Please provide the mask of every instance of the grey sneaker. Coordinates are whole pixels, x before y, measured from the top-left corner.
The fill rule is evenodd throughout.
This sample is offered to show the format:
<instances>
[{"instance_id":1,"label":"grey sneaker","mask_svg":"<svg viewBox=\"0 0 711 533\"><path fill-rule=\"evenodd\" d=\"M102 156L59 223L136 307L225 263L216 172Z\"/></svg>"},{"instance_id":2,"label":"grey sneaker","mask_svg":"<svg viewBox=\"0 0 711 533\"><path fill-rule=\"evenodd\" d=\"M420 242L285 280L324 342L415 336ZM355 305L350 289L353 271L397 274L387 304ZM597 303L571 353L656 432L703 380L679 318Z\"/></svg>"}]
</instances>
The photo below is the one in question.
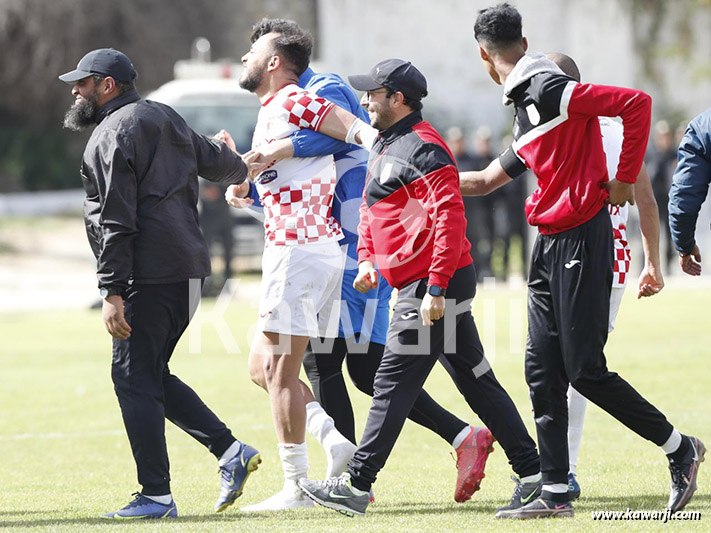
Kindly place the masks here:
<instances>
[{"instance_id":1,"label":"grey sneaker","mask_svg":"<svg viewBox=\"0 0 711 533\"><path fill-rule=\"evenodd\" d=\"M669 458L669 468L671 475L671 489L668 503L668 507L672 512L681 511L690 500L697 488L697 476L700 463L704 461L706 449L703 443L698 438L683 436L683 438L689 438L691 446L683 460L677 462Z\"/></svg>"},{"instance_id":2,"label":"grey sneaker","mask_svg":"<svg viewBox=\"0 0 711 533\"><path fill-rule=\"evenodd\" d=\"M539 497L526 505L516 509L506 510L501 510L495 514L495 518L518 519L547 518L570 517L574 516L573 508L570 502L560 503Z\"/></svg>"},{"instance_id":3,"label":"grey sneaker","mask_svg":"<svg viewBox=\"0 0 711 533\"><path fill-rule=\"evenodd\" d=\"M364 515L369 502L369 493L365 493L361 495L356 495L353 490L348 472L346 472L337 477L333 477L322 481L312 480L305 478L299 479L298 484L299 488L310 498L317 503L323 506L337 511L348 516L359 515Z\"/></svg>"},{"instance_id":4,"label":"grey sneaker","mask_svg":"<svg viewBox=\"0 0 711 533\"><path fill-rule=\"evenodd\" d=\"M512 475L511 478L516 485L510 502L508 505L498 508L496 512L503 511L508 511L520 508L532 502L541 495L542 485L542 481L541 480L529 483L521 483L518 477Z\"/></svg>"}]
</instances>

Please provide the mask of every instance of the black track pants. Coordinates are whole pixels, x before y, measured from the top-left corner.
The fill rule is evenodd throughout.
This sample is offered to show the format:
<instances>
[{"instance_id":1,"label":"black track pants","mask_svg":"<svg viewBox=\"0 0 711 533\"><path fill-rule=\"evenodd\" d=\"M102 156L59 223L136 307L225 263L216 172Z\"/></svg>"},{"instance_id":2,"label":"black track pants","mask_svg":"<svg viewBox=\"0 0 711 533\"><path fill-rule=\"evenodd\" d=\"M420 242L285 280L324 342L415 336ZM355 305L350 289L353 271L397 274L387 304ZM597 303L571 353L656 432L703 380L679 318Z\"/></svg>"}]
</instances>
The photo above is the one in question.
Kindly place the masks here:
<instances>
[{"instance_id":1,"label":"black track pants","mask_svg":"<svg viewBox=\"0 0 711 533\"><path fill-rule=\"evenodd\" d=\"M138 471L138 480L145 495L162 495L170 493L169 463L165 435L165 418L169 420L207 447L218 458L235 440L230 431L204 403L191 388L170 372L168 362L177 343L189 323L189 282L171 284L135 285L129 288L124 300L125 317L133 330L128 340L113 339L112 379Z\"/></svg>"},{"instance_id":2,"label":"black track pants","mask_svg":"<svg viewBox=\"0 0 711 533\"><path fill-rule=\"evenodd\" d=\"M528 316L528 337L526 351L525 373L533 404L544 484L567 483L568 463L567 433L568 429L567 394L568 382L583 395L641 436L660 446L667 440L673 428L662 414L617 374L608 370L603 350L607 339L611 286L613 271L613 234L606 206L591 220L580 226L555 235L539 235L534 246L529 277Z\"/></svg>"}]
</instances>

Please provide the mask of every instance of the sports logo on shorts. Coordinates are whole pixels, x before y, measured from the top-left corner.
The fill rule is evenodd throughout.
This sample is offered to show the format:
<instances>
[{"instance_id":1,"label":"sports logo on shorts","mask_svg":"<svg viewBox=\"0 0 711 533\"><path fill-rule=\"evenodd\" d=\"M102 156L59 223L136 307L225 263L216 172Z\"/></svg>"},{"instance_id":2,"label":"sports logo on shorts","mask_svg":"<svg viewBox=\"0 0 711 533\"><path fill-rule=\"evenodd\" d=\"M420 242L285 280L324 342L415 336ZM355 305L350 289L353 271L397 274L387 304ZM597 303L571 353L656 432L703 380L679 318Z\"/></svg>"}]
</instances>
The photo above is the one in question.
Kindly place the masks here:
<instances>
[{"instance_id":1,"label":"sports logo on shorts","mask_svg":"<svg viewBox=\"0 0 711 533\"><path fill-rule=\"evenodd\" d=\"M275 180L278 176L277 170L269 170L263 172L259 175L255 181L260 184L266 184L271 182Z\"/></svg>"}]
</instances>

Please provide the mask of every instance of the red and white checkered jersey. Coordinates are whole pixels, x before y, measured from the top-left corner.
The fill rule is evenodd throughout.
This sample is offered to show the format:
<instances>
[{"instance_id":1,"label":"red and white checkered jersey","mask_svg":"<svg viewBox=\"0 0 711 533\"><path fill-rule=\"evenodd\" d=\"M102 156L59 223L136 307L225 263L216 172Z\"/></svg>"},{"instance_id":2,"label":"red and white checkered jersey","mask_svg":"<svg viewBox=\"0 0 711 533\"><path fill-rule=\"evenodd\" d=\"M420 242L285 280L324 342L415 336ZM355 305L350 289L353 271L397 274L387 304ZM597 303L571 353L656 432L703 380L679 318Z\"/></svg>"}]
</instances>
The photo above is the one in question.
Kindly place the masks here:
<instances>
[{"instance_id":1,"label":"red and white checkered jersey","mask_svg":"<svg viewBox=\"0 0 711 533\"><path fill-rule=\"evenodd\" d=\"M336 174L333 156L285 159L274 164L256 177L255 182L264 209L265 221L265 238L268 245L297 245L343 239L341 228L332 213L332 204L336 183ZM253 138L252 149L258 149L265 144L284 138L301 129L317 129L334 104L298 87L295 83L284 87L262 104Z\"/></svg>"},{"instance_id":2,"label":"red and white checkered jersey","mask_svg":"<svg viewBox=\"0 0 711 533\"><path fill-rule=\"evenodd\" d=\"M608 205L612 224L614 237L614 264L613 287L625 288L630 269L631 253L626 235L629 204L622 206ZM623 125L611 118L600 117L599 121L603 140L603 147L607 160L607 168L609 179L613 179L616 175L623 139Z\"/></svg>"}]
</instances>

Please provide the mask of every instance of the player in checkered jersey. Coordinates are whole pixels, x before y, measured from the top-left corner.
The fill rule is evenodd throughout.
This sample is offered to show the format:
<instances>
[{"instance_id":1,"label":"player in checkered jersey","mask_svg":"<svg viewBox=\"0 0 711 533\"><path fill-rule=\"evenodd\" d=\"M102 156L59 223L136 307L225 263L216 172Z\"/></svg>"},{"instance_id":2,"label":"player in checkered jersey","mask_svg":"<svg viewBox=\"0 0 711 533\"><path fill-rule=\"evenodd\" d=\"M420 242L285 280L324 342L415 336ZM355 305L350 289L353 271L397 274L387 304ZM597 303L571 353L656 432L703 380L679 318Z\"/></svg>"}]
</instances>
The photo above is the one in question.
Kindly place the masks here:
<instances>
[{"instance_id":1,"label":"player in checkered jersey","mask_svg":"<svg viewBox=\"0 0 711 533\"><path fill-rule=\"evenodd\" d=\"M324 435L324 428L332 424L352 443L356 442L354 415L344 377L344 361L353 384L364 393L373 396L375 375L383 357L390 315L390 300L392 289L384 278L380 278L377 289L364 294L352 287L358 272L357 259L359 212L366 179L368 152L352 144L348 144L308 129L304 129L261 148L260 152L269 152L270 161L288 158L333 154L337 171L336 193L333 200L333 214L341 225L345 237L339 242L347 255L341 288L341 316L338 339L312 339L304 358L304 367L317 401L306 405L306 429L324 448L329 458L326 477L335 477L343 472L354 452L355 445L338 444L334 446ZM480 485L488 455L492 449L493 436L487 428L471 426L442 407L423 388L407 418L434 432L452 445L457 456L457 479L454 494L455 502L467 501ZM369 121L368 114L351 88L336 74L316 73L308 67L299 80L299 86L315 93L365 121ZM233 207L262 208L256 189L245 183L230 189L226 197ZM264 19L258 25L267 33L299 28L295 22L281 19ZM322 415L314 410L321 406L331 418L324 423Z\"/></svg>"},{"instance_id":2,"label":"player in checkered jersey","mask_svg":"<svg viewBox=\"0 0 711 533\"><path fill-rule=\"evenodd\" d=\"M338 329L340 288L344 258L338 242L344 236L332 212L332 203L336 182L335 166L332 156L283 159L255 175L254 180L265 215L265 247L262 266L263 273L258 328L249 356L249 368L251 379L269 393L285 481L282 491L262 502L243 508L242 511L270 511L314 506L295 485L297 480L308 475L308 459L305 441L306 404L311 404L323 426L322 431L330 443L352 446L335 428L306 385L298 379L304 352L311 337L336 337ZM252 36L252 46L242 59L244 70L240 80L241 86L257 95L262 105L254 134L252 148L256 150L305 128L315 128L334 105L296 86L299 77L308 66L312 43L310 36L300 31L285 31L278 33L266 31L258 24ZM234 148L233 140L225 134L223 139Z\"/></svg>"},{"instance_id":3,"label":"player in checkered jersey","mask_svg":"<svg viewBox=\"0 0 711 533\"><path fill-rule=\"evenodd\" d=\"M659 228L658 209L647 170L643 163L635 185L635 198L639 213L645 263L638 282L638 298L652 296L658 293L664 286L660 265L659 250ZM629 204L622 206L609 205L609 209L614 236L614 250L613 279L611 293L608 332L613 330L629 274L631 254L626 234ZM576 478L576 466L582 438L583 423L588 400L570 385L568 392L568 431L569 465L568 488L571 501L580 497L581 490ZM607 163L608 176L611 180L616 174L623 141L623 128L620 123L609 118L600 117L599 121ZM546 57L557 64L565 74L580 82L581 77L576 64L569 56L553 52Z\"/></svg>"}]
</instances>

